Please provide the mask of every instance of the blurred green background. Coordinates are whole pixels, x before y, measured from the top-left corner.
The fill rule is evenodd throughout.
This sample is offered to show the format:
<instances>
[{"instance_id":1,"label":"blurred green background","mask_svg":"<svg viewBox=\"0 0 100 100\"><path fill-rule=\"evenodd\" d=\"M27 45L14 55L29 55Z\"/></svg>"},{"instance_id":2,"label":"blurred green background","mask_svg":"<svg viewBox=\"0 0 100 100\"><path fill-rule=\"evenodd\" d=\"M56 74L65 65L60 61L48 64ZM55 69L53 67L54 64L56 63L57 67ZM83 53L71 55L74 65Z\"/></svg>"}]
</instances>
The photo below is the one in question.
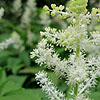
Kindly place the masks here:
<instances>
[{"instance_id":1,"label":"blurred green background","mask_svg":"<svg viewBox=\"0 0 100 100\"><path fill-rule=\"evenodd\" d=\"M36 48L37 44L40 40L41 39L40 35L40 31L43 31L46 26L54 27L58 29L64 29L66 28L68 23L64 20L59 20L55 17L53 18L48 16L43 13L43 9L41 8L45 5L49 6L53 3L60 5L61 4L67 6L69 0L30 0L33 2L29 3L28 4L29 0L22 0L20 4L20 2L15 2L19 0L0 0L0 8L3 7L5 11L2 19L0 19L0 43L11 38L12 36L15 40L14 43L13 43L3 50L0 50L0 100L48 100L44 92L41 91L41 89L35 80L35 74L41 70L45 70L50 78L57 86L60 90L61 89L66 95L68 90L69 92L69 87L65 84L63 80L59 80L57 76L45 67L45 65L40 67L40 66L35 63L35 59L30 59L30 53L32 49ZM91 88L92 92L89 96L95 100L100 100L100 79L99 77L98 82L98 83L95 88ZM89 0L87 8L90 12L92 7L99 7L100 9L100 0ZM60 53L61 58L68 57L70 53L69 51L64 52L64 48L59 47L55 47L56 52Z\"/></svg>"}]
</instances>

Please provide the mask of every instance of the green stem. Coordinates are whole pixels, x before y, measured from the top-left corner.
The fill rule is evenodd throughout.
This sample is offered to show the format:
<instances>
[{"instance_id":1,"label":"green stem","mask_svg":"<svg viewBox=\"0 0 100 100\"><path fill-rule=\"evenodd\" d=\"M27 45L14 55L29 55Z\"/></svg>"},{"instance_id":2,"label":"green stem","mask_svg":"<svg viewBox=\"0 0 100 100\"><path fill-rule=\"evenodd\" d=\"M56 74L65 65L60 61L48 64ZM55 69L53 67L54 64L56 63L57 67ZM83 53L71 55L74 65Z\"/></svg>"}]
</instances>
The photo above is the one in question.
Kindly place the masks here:
<instances>
[{"instance_id":1,"label":"green stem","mask_svg":"<svg viewBox=\"0 0 100 100\"><path fill-rule=\"evenodd\" d=\"M74 89L74 96L77 96L78 90L78 85L77 83Z\"/></svg>"},{"instance_id":2,"label":"green stem","mask_svg":"<svg viewBox=\"0 0 100 100\"><path fill-rule=\"evenodd\" d=\"M79 56L80 50L80 46L78 45L76 49L76 58L80 57ZM78 85L77 83L74 89L74 96L77 96L78 90Z\"/></svg>"},{"instance_id":3,"label":"green stem","mask_svg":"<svg viewBox=\"0 0 100 100\"><path fill-rule=\"evenodd\" d=\"M80 49L79 45L76 49L76 57L79 57Z\"/></svg>"}]
</instances>

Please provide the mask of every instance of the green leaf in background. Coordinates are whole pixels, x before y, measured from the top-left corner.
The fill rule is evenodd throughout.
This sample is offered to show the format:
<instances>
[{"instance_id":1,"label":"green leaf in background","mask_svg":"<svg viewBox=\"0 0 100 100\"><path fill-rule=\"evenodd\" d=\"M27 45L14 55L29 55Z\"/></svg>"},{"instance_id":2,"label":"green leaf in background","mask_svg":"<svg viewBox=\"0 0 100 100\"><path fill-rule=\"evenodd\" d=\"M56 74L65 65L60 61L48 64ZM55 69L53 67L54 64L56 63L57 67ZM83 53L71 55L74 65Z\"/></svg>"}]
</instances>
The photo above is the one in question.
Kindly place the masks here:
<instances>
[{"instance_id":1,"label":"green leaf in background","mask_svg":"<svg viewBox=\"0 0 100 100\"><path fill-rule=\"evenodd\" d=\"M6 76L5 68L0 68L0 85L5 81L7 77Z\"/></svg>"},{"instance_id":2,"label":"green leaf in background","mask_svg":"<svg viewBox=\"0 0 100 100\"><path fill-rule=\"evenodd\" d=\"M39 94L35 93L31 90L19 89L21 90L15 91L14 91L6 95L7 96L0 97L0 100L42 100Z\"/></svg>"},{"instance_id":3,"label":"green leaf in background","mask_svg":"<svg viewBox=\"0 0 100 100\"><path fill-rule=\"evenodd\" d=\"M31 73L34 74L38 73L38 72L43 70L43 67L41 67L37 65L32 67L27 67L23 69L22 69L18 72L22 74L27 74Z\"/></svg>"},{"instance_id":4,"label":"green leaf in background","mask_svg":"<svg viewBox=\"0 0 100 100\"><path fill-rule=\"evenodd\" d=\"M8 80L6 81L1 85L2 87L1 86L2 90L0 94L1 96L5 95L10 92L13 91L17 90L21 88L20 85L17 84L12 81Z\"/></svg>"},{"instance_id":5,"label":"green leaf in background","mask_svg":"<svg viewBox=\"0 0 100 100\"><path fill-rule=\"evenodd\" d=\"M13 28L14 28L14 26L12 22L6 19L0 19L0 25L1 23L4 24L6 26Z\"/></svg>"},{"instance_id":6,"label":"green leaf in background","mask_svg":"<svg viewBox=\"0 0 100 100\"><path fill-rule=\"evenodd\" d=\"M93 92L90 94L90 98L91 98L95 100L100 100L100 92Z\"/></svg>"},{"instance_id":7,"label":"green leaf in background","mask_svg":"<svg viewBox=\"0 0 100 100\"><path fill-rule=\"evenodd\" d=\"M41 96L41 100L50 100L46 97L48 96L45 94L46 93L41 90L43 89L33 89L33 92L39 95L40 98ZM35 100L34 98L33 100Z\"/></svg>"},{"instance_id":8,"label":"green leaf in background","mask_svg":"<svg viewBox=\"0 0 100 100\"><path fill-rule=\"evenodd\" d=\"M35 92L31 90L27 89L20 88L22 87L18 84L10 80L8 80L6 81L0 86L0 91L1 89L0 94L0 100L42 100L38 93Z\"/></svg>"},{"instance_id":9,"label":"green leaf in background","mask_svg":"<svg viewBox=\"0 0 100 100\"><path fill-rule=\"evenodd\" d=\"M8 58L8 63L7 67L12 70L12 71L15 75L22 66L23 68L23 65L21 63L21 59L13 58L15 57L12 57Z\"/></svg>"},{"instance_id":10,"label":"green leaf in background","mask_svg":"<svg viewBox=\"0 0 100 100\"><path fill-rule=\"evenodd\" d=\"M50 80L52 80L52 81L56 86L58 83L58 77L54 74L56 73L48 72L48 77L49 75Z\"/></svg>"},{"instance_id":11,"label":"green leaf in background","mask_svg":"<svg viewBox=\"0 0 100 100\"><path fill-rule=\"evenodd\" d=\"M71 95L70 94L72 90L73 90L74 86L70 87L69 87L66 92L67 96L68 99L73 98L75 98Z\"/></svg>"},{"instance_id":12,"label":"green leaf in background","mask_svg":"<svg viewBox=\"0 0 100 100\"><path fill-rule=\"evenodd\" d=\"M97 91L99 91L100 93L100 78L99 78L98 82L97 85L98 83L97 87Z\"/></svg>"},{"instance_id":13,"label":"green leaf in background","mask_svg":"<svg viewBox=\"0 0 100 100\"><path fill-rule=\"evenodd\" d=\"M0 54L0 65L5 64L5 60L6 62L8 58L11 53L10 52L5 50L6 51L1 51Z\"/></svg>"},{"instance_id":14,"label":"green leaf in background","mask_svg":"<svg viewBox=\"0 0 100 100\"><path fill-rule=\"evenodd\" d=\"M27 77L28 76L20 76L14 75L10 75L8 78L8 79L13 81L15 83L19 84L21 87L23 85Z\"/></svg>"},{"instance_id":15,"label":"green leaf in background","mask_svg":"<svg viewBox=\"0 0 100 100\"><path fill-rule=\"evenodd\" d=\"M30 57L28 52L26 51L22 51L24 52L21 52L19 56L20 58L27 67L31 66L30 65Z\"/></svg>"},{"instance_id":16,"label":"green leaf in background","mask_svg":"<svg viewBox=\"0 0 100 100\"><path fill-rule=\"evenodd\" d=\"M3 29L1 26L0 29L0 30L8 33L12 33L12 30L16 28L15 27L12 22L6 19L0 19L0 23L2 27L3 25Z\"/></svg>"},{"instance_id":17,"label":"green leaf in background","mask_svg":"<svg viewBox=\"0 0 100 100\"><path fill-rule=\"evenodd\" d=\"M8 34L1 34L0 37L0 42L6 41L5 40L10 38L10 35Z\"/></svg>"}]
</instances>

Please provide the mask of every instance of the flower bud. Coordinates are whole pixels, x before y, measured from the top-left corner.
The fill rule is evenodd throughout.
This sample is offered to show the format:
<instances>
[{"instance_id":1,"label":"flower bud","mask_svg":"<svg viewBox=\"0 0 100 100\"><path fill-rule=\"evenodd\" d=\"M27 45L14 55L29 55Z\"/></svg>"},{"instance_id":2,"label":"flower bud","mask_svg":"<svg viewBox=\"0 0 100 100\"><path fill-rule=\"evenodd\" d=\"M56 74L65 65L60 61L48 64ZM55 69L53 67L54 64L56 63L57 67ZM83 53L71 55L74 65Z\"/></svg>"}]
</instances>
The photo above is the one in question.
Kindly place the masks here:
<instances>
[{"instance_id":1,"label":"flower bud","mask_svg":"<svg viewBox=\"0 0 100 100\"><path fill-rule=\"evenodd\" d=\"M58 19L62 19L63 18L61 14L60 13L57 17Z\"/></svg>"},{"instance_id":2,"label":"flower bud","mask_svg":"<svg viewBox=\"0 0 100 100\"><path fill-rule=\"evenodd\" d=\"M70 38L69 42L71 46L72 44L73 46L73 44L75 40L74 38Z\"/></svg>"},{"instance_id":3,"label":"flower bud","mask_svg":"<svg viewBox=\"0 0 100 100\"><path fill-rule=\"evenodd\" d=\"M65 35L61 35L60 40L63 41L65 40Z\"/></svg>"},{"instance_id":4,"label":"flower bud","mask_svg":"<svg viewBox=\"0 0 100 100\"><path fill-rule=\"evenodd\" d=\"M53 10L51 13L51 16L55 16L56 14L55 10L54 12Z\"/></svg>"},{"instance_id":5,"label":"flower bud","mask_svg":"<svg viewBox=\"0 0 100 100\"><path fill-rule=\"evenodd\" d=\"M69 42L65 41L64 40L63 45L67 46L69 44L67 43Z\"/></svg>"},{"instance_id":6,"label":"flower bud","mask_svg":"<svg viewBox=\"0 0 100 100\"><path fill-rule=\"evenodd\" d=\"M70 32L65 31L65 35L67 39L70 35Z\"/></svg>"},{"instance_id":7,"label":"flower bud","mask_svg":"<svg viewBox=\"0 0 100 100\"><path fill-rule=\"evenodd\" d=\"M65 19L69 16L65 13L66 14L62 14L62 18Z\"/></svg>"},{"instance_id":8,"label":"flower bud","mask_svg":"<svg viewBox=\"0 0 100 100\"><path fill-rule=\"evenodd\" d=\"M49 10L49 7L45 5L43 8L46 12L47 11Z\"/></svg>"},{"instance_id":9,"label":"flower bud","mask_svg":"<svg viewBox=\"0 0 100 100\"><path fill-rule=\"evenodd\" d=\"M80 82L80 78L78 77L76 78L75 79L76 82Z\"/></svg>"},{"instance_id":10,"label":"flower bud","mask_svg":"<svg viewBox=\"0 0 100 100\"><path fill-rule=\"evenodd\" d=\"M93 15L91 16L96 16L96 8L93 8L91 14Z\"/></svg>"},{"instance_id":11,"label":"flower bud","mask_svg":"<svg viewBox=\"0 0 100 100\"><path fill-rule=\"evenodd\" d=\"M60 5L59 8L59 10L62 10L60 11L64 10L64 6Z\"/></svg>"},{"instance_id":12,"label":"flower bud","mask_svg":"<svg viewBox=\"0 0 100 100\"><path fill-rule=\"evenodd\" d=\"M59 7L55 7L55 11L59 11Z\"/></svg>"},{"instance_id":13,"label":"flower bud","mask_svg":"<svg viewBox=\"0 0 100 100\"><path fill-rule=\"evenodd\" d=\"M45 14L49 16L50 15L50 11L46 11Z\"/></svg>"},{"instance_id":14,"label":"flower bud","mask_svg":"<svg viewBox=\"0 0 100 100\"><path fill-rule=\"evenodd\" d=\"M56 6L56 4L51 4L51 8L54 9Z\"/></svg>"}]
</instances>

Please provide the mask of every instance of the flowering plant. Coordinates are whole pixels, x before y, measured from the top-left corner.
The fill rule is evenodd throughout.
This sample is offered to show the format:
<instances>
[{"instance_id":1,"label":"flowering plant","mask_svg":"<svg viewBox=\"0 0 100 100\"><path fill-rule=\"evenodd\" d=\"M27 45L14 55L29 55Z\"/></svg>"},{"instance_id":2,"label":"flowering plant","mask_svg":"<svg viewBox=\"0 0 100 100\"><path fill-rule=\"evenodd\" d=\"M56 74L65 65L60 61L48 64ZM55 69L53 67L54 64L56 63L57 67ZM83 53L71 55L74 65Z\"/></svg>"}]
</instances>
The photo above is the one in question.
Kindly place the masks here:
<instances>
[{"instance_id":1,"label":"flowering plant","mask_svg":"<svg viewBox=\"0 0 100 100\"><path fill-rule=\"evenodd\" d=\"M87 27L91 24L93 19L95 23L100 22L100 8L93 8L91 12L91 13L87 11L86 7L87 7L88 0L71 0L69 4L69 7L66 7L65 13L64 11L65 7L61 5L60 6L56 6L56 4L51 4L52 11L48 6L44 6L44 8L43 9L47 12L45 13L52 16L56 16L60 19L66 19L69 24L69 26L64 30L58 30L55 28L51 28L49 27L45 28L45 32L40 32L40 33L43 38L40 42L37 47L37 49L34 49L31 53L31 58L37 57L36 62L37 63L41 65L45 64L46 66L47 64L47 68L52 69L56 74L65 79L66 79L66 84L69 86L73 87L71 91L70 92L71 98L68 99L67 96L57 89L51 81L47 78L47 74L43 71L36 74L36 79L42 88L47 94L50 99L51 100L91 100L88 96L90 88L96 85L97 81L96 78L100 76L100 59L99 55L92 55L91 52L92 48L95 51L100 44L100 31L93 31L89 32ZM66 58L62 60L61 61L60 55L55 52L54 47L54 45L64 47L66 51L67 49L74 52L69 56L68 61ZM87 57L84 53L84 51L90 53Z\"/></svg>"}]
</instances>

